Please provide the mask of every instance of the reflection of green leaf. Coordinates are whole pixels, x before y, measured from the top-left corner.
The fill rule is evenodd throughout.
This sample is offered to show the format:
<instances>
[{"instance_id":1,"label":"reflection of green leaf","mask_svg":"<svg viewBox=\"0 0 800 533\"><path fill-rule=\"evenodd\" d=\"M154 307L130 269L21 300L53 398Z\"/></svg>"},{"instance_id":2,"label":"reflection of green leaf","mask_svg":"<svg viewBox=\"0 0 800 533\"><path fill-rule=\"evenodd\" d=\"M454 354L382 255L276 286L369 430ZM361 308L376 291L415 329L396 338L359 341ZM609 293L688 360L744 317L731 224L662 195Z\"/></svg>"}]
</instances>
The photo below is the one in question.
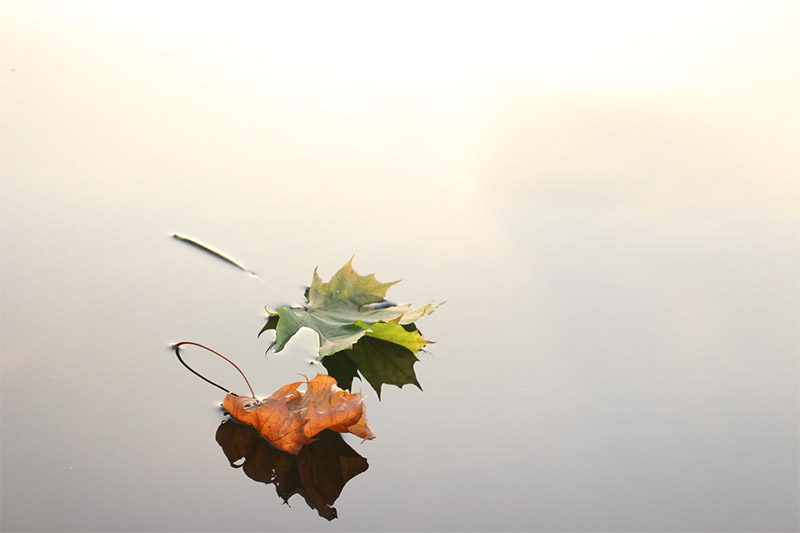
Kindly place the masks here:
<instances>
[{"instance_id":1,"label":"reflection of green leaf","mask_svg":"<svg viewBox=\"0 0 800 533\"><path fill-rule=\"evenodd\" d=\"M438 307L430 304L414 309L408 305L375 308L370 305L383 303L388 288L396 282L384 283L378 282L373 274L362 276L353 271L352 259L325 284L315 271L307 296L308 304L304 307L281 307L274 313L270 312L270 319L261 331L276 329L276 352L282 351L289 339L302 327L307 327L317 332L319 339L319 359L350 348L360 339L366 335L385 339L391 342L398 342L414 351L428 343L418 335L416 339L400 333L401 326L410 324L419 318L433 312ZM373 326L384 322L397 324Z\"/></svg>"},{"instance_id":2,"label":"reflection of green leaf","mask_svg":"<svg viewBox=\"0 0 800 533\"><path fill-rule=\"evenodd\" d=\"M322 363L330 376L336 379L338 386L352 392L352 382L354 378L358 377L358 368L353 361L349 358L347 354L350 350L345 350L323 358Z\"/></svg>"},{"instance_id":3,"label":"reflection of green leaf","mask_svg":"<svg viewBox=\"0 0 800 533\"><path fill-rule=\"evenodd\" d=\"M270 330L275 330L277 326L279 315L270 313L266 324L259 333L259 335L265 331Z\"/></svg>"},{"instance_id":4,"label":"reflection of green leaf","mask_svg":"<svg viewBox=\"0 0 800 533\"><path fill-rule=\"evenodd\" d=\"M413 366L418 360L414 353L400 345L374 338L365 337L345 353L355 364L359 371L375 390L380 398L382 383L391 384L400 387L406 384L413 384L421 388L414 371Z\"/></svg>"},{"instance_id":5,"label":"reflection of green leaf","mask_svg":"<svg viewBox=\"0 0 800 533\"><path fill-rule=\"evenodd\" d=\"M375 338L365 336L356 343L352 348L325 358L321 361L330 376L337 380L340 387L351 390L353 377L358 377L357 371L366 379L375 390L380 398L382 384L389 384L401 387L406 384L412 384L421 388L414 371L413 366L418 360L414 353L398 344Z\"/></svg>"}]
</instances>

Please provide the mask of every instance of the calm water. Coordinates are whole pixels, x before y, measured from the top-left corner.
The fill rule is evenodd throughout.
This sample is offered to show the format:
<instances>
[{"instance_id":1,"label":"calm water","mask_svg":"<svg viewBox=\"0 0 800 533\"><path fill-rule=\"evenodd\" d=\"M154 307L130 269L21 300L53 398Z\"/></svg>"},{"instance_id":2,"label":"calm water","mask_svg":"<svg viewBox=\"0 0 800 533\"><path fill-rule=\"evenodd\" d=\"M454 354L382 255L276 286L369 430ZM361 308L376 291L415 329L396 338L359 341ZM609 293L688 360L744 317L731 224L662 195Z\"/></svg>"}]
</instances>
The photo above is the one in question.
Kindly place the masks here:
<instances>
[{"instance_id":1,"label":"calm water","mask_svg":"<svg viewBox=\"0 0 800 533\"><path fill-rule=\"evenodd\" d=\"M765 112L731 118L738 106L707 97L635 97L595 93L500 98L467 119L429 101L378 96L358 108L332 110L319 103L278 102L146 47L40 14L20 18L35 38L15 29L13 58L3 60L2 263L2 530L7 531L373 531L451 530L610 531L778 531L798 529L798 276L797 161L791 150L797 106L770 113L790 93L744 90L738 96ZM418 325L435 342L415 367L423 390L385 386L380 403L368 384L361 385L377 440L344 439L369 467L348 481L335 503L339 518L328 523L297 494L285 504L274 488L231 466L219 436L228 423L219 406L224 395L183 369L167 346L182 339L205 343L240 363L261 396L322 367L311 363L314 334L301 334L279 355L264 353L272 338L256 338L269 308L300 300L315 266L326 280L354 254L354 268L384 281L403 279L388 295L399 303L448 302ZM276 292L232 267L168 237L174 231L197 237L233 255L275 287ZM187 347L186 355L199 370L241 393L247 389L231 368Z\"/></svg>"}]
</instances>

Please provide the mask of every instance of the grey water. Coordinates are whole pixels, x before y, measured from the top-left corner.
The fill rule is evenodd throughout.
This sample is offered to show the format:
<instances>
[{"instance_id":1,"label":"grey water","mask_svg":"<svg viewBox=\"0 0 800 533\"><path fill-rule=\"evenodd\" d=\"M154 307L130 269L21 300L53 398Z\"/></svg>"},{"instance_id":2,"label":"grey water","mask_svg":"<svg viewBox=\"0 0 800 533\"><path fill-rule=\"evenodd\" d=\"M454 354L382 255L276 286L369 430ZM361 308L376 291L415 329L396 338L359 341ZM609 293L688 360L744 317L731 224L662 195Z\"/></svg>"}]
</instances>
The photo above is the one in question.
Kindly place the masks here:
<instances>
[{"instance_id":1,"label":"grey water","mask_svg":"<svg viewBox=\"0 0 800 533\"><path fill-rule=\"evenodd\" d=\"M770 79L719 97L713 82L696 94L611 94L602 90L501 96L465 119L437 101L376 95L369 105L329 108L317 103L263 99L260 93L96 27L57 21L45 12L23 13L2 69L2 411L1 530L12 531L797 531L800 494L798 379L800 299L797 163L792 146L800 113L790 91L773 93ZM403 280L388 291L391 301L418 304L448 301L418 325L433 342L415 366L422 388L384 386L380 402L366 382L359 383L377 439L344 438L369 466L347 482L334 505L339 518L327 521L295 494L286 505L275 489L234 469L215 435L223 422L222 393L184 370L168 346L182 340L202 342L240 364L261 396L325 369L313 363L314 335L304 330L279 354L265 353L273 338L257 337L269 309L300 300L316 266L325 280L353 255L356 270L384 281ZM188 347L184 353L196 368L232 390L246 391L240 376L225 363ZM277 290L173 237L173 233L192 235L244 263Z\"/></svg>"}]
</instances>

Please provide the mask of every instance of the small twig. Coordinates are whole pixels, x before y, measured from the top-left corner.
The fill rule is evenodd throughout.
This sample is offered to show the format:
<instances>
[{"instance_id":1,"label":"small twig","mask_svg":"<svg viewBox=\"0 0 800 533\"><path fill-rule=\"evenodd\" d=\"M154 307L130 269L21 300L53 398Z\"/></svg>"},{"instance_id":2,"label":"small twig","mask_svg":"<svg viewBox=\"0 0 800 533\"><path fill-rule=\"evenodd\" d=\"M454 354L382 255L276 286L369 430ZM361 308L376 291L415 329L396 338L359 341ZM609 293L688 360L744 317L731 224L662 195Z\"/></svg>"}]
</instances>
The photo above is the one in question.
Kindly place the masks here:
<instances>
[{"instance_id":1,"label":"small twig","mask_svg":"<svg viewBox=\"0 0 800 533\"><path fill-rule=\"evenodd\" d=\"M230 359L216 351L202 344L190 341L184 341L173 344L171 347L175 349L176 356L183 365L193 373L205 381L229 393L230 391L203 376L190 367L181 357L179 350L181 346L187 344L199 347L211 352L225 360L237 369L244 379L250 391L253 398L257 400L256 396L248 379L242 370Z\"/></svg>"},{"instance_id":2,"label":"small twig","mask_svg":"<svg viewBox=\"0 0 800 533\"><path fill-rule=\"evenodd\" d=\"M209 245L191 237L174 232L171 236L176 239L198 248L223 261L232 265L248 274L252 277L258 280L274 292L279 295L294 306L299 306L290 298L289 298L271 284L246 267L240 262L232 257L214 248Z\"/></svg>"}]
</instances>

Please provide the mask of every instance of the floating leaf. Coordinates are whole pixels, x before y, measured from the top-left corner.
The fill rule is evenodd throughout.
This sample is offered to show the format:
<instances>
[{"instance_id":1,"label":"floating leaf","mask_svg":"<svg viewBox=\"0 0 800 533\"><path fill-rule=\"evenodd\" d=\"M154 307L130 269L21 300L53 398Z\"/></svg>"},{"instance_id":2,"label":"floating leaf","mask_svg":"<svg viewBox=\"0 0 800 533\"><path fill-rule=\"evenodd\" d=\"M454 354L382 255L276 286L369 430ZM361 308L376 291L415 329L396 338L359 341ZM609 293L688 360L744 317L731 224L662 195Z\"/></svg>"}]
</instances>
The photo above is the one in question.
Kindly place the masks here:
<instances>
[{"instance_id":1,"label":"floating leaf","mask_svg":"<svg viewBox=\"0 0 800 533\"><path fill-rule=\"evenodd\" d=\"M223 402L223 406L234 418L259 430L260 434L277 447L291 454L296 454L303 446L312 442L317 434L326 429L344 433L348 432L368 440L376 437L367 420L364 399L360 394L351 394L338 387L336 381L333 377L320 374L308 381L288 384L260 402L251 397L239 396L228 393ZM303 392L298 391L299 386L307 384L307 390Z\"/></svg>"},{"instance_id":2,"label":"floating leaf","mask_svg":"<svg viewBox=\"0 0 800 533\"><path fill-rule=\"evenodd\" d=\"M241 468L248 477L259 482L275 485L278 496L286 503L293 494L300 494L311 508L316 509L321 517L331 520L337 517L337 511L332 505L340 495L347 482L368 469L368 462L347 444L338 433L326 430L318 434L316 441L303 447L295 457L272 446L252 427L227 419L217 428L216 439L233 468Z\"/></svg>"},{"instance_id":3,"label":"floating leaf","mask_svg":"<svg viewBox=\"0 0 800 533\"><path fill-rule=\"evenodd\" d=\"M432 313L438 306L430 304L414 309L409 305L378 307L372 305L384 303L387 289L397 282L381 283L376 280L374 274L362 276L353 271L351 258L327 283L323 282L315 270L311 285L307 292L307 305L303 307L280 307L275 313L270 312L270 318L259 334L271 329L276 331L276 352L282 351L289 339L302 327L307 327L315 331L319 338L318 356L320 360L337 352L351 348L358 340L367 335L393 342L399 342L414 352L427 343L421 336L413 337L401 335L398 326L408 325L421 317ZM371 327L378 323L393 323L396 325Z\"/></svg>"}]
</instances>

